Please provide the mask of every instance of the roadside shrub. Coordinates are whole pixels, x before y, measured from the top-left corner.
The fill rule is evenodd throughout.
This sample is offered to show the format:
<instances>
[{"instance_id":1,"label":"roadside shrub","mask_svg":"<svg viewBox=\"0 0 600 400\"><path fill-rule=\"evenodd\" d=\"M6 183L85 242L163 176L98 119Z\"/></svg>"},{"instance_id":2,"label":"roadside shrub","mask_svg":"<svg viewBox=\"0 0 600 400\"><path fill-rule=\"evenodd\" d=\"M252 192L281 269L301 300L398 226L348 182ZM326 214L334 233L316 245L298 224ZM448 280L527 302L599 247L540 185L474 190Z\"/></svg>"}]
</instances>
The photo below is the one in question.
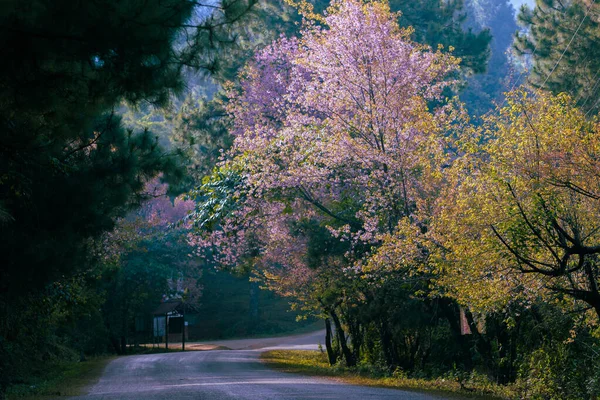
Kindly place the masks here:
<instances>
[{"instance_id":1,"label":"roadside shrub","mask_svg":"<svg viewBox=\"0 0 600 400\"><path fill-rule=\"evenodd\" d=\"M531 353L526 361L522 364L517 383L521 398L526 399L563 400L588 399L596 399L600 393L600 360L598 356L599 347L595 340L588 338L582 338L570 343L551 342Z\"/></svg>"}]
</instances>

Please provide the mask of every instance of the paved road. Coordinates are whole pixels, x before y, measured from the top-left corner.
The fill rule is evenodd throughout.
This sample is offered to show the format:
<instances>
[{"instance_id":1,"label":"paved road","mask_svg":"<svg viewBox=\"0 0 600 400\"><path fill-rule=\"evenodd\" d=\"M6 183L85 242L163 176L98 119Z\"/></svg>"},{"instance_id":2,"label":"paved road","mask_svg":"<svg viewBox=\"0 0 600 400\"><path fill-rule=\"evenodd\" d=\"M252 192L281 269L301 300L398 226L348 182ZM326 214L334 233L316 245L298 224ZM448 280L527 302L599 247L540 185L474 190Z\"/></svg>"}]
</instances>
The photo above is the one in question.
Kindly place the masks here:
<instances>
[{"instance_id":1,"label":"paved road","mask_svg":"<svg viewBox=\"0 0 600 400\"><path fill-rule=\"evenodd\" d=\"M143 400L155 400L159 399L176 400L190 399L199 400L222 400L245 399L259 400L280 399L296 400L307 399L379 399L432 400L441 398L429 395L382 388L372 388L349 385L322 378L306 377L273 371L265 367L259 360L260 352L267 348L305 348L316 347L323 332L285 338L226 341L215 343L234 349L239 348L252 350L224 350L158 354L122 357L114 360L106 368L99 382L92 387L88 395L72 398L83 400Z\"/></svg>"},{"instance_id":2,"label":"paved road","mask_svg":"<svg viewBox=\"0 0 600 400\"><path fill-rule=\"evenodd\" d=\"M278 349L301 350L318 350L320 344L324 346L325 336L325 330L321 330L310 333L283 337L259 338L249 339L227 340L204 342L197 342L201 344L211 344L226 347L233 350L251 350L258 349L265 350Z\"/></svg>"}]
</instances>

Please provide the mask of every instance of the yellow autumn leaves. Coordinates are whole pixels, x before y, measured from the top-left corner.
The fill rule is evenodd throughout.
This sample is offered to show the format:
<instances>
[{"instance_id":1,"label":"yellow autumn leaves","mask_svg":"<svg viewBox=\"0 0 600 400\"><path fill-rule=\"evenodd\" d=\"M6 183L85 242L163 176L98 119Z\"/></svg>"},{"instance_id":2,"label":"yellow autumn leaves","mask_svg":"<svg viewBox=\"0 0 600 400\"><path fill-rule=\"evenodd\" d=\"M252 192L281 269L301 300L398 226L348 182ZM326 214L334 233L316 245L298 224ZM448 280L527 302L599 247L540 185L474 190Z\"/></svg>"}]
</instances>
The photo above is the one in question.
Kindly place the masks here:
<instances>
[{"instance_id":1,"label":"yellow autumn leaves","mask_svg":"<svg viewBox=\"0 0 600 400\"><path fill-rule=\"evenodd\" d=\"M600 313L600 304L597 285L600 247L600 127L596 120L589 121L568 96L518 90L508 94L507 101L495 114L487 117L481 128L466 128L458 139L457 154L445 170L438 196L417 220L430 222L419 230L406 221L401 221L396 234L385 237L384 244L373 258L372 268L377 269L384 265L398 268L407 266L432 276L434 293L443 293L478 311L498 310L511 302L531 302L556 296L584 303Z\"/></svg>"}]
</instances>

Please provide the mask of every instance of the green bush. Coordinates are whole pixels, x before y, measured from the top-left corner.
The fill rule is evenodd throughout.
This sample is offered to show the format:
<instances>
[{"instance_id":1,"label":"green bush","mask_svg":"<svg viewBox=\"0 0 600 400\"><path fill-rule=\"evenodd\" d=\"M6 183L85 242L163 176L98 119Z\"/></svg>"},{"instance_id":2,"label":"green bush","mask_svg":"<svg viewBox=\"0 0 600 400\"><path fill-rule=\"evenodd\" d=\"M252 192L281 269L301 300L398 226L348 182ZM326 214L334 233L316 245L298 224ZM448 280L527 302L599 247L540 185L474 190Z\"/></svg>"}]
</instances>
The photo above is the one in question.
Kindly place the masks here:
<instances>
[{"instance_id":1,"label":"green bush","mask_svg":"<svg viewBox=\"0 0 600 400\"><path fill-rule=\"evenodd\" d=\"M597 353L600 349L597 342L591 338L582 338L573 342L551 342L532 352L522 365L517 384L522 398L527 399L561 400L590 399L596 399L600 393L600 360Z\"/></svg>"}]
</instances>

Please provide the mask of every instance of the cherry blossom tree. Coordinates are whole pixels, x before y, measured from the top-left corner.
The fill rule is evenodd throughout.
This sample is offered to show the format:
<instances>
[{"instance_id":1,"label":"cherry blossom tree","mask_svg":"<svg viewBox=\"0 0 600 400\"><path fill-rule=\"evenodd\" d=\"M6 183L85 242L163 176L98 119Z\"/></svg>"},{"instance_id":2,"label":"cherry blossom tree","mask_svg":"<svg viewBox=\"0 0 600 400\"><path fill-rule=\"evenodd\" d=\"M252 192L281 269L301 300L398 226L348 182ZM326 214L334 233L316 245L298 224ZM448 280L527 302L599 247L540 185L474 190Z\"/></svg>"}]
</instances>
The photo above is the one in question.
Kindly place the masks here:
<instances>
[{"instance_id":1,"label":"cherry blossom tree","mask_svg":"<svg viewBox=\"0 0 600 400\"><path fill-rule=\"evenodd\" d=\"M338 222L331 233L365 243L377 243L378 234L392 232L401 218L413 218L420 201L430 189L431 183L439 174L440 160L444 158L445 134L457 116L450 104L430 111L429 102L441 99L442 90L450 84L444 77L457 67L458 60L439 51L435 52L409 41L410 29L400 29L384 3L364 5L354 2L340 2L333 5L326 17L326 26L310 24L303 30L301 40L281 39L258 54L253 63L243 72L242 91L236 94L230 110L235 117L237 136L229 162L244 178L246 204L268 198L271 208L278 202L284 207L307 207ZM344 201L354 203L353 207L339 207ZM241 218L241 208L235 212Z\"/></svg>"},{"instance_id":2,"label":"cherry blossom tree","mask_svg":"<svg viewBox=\"0 0 600 400\"><path fill-rule=\"evenodd\" d=\"M192 216L198 228L191 240L201 254L229 267L247 266L265 279L265 285L283 294L300 300L304 306L323 312L333 320L346 363L351 364L358 358L346 345L345 332L338 314L342 304L364 303L370 290L365 284L376 285L384 282L389 271L369 265L369 260L387 236L396 234L399 224L426 230L428 207L441 186L452 130L464 123L461 108L443 98L443 90L454 83L447 77L458 68L459 60L440 49L436 51L410 41L411 29L400 28L385 2L335 1L320 21L307 21L299 39L281 38L258 53L242 73L240 91L230 91L231 100L229 111L234 118L236 136L233 148L213 175L190 194L198 205ZM341 317L352 330L347 306ZM353 341L361 338L357 332L351 335Z\"/></svg>"}]
</instances>

